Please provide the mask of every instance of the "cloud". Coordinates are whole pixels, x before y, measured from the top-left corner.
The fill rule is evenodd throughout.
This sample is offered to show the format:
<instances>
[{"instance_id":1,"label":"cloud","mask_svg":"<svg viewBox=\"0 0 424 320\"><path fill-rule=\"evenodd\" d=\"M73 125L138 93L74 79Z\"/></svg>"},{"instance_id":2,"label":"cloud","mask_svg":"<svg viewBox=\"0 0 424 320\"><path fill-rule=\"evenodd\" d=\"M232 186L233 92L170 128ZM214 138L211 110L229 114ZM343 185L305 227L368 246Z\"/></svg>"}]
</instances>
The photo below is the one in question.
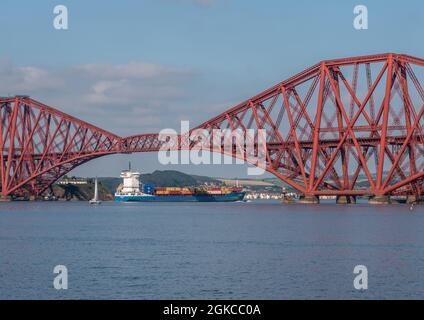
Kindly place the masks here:
<instances>
[{"instance_id":1,"label":"cloud","mask_svg":"<svg viewBox=\"0 0 424 320\"><path fill-rule=\"evenodd\" d=\"M0 60L0 89L3 94L14 94L26 92L34 92L38 90L53 89L57 89L64 85L62 80L58 78L53 74L46 70L38 67L26 66L28 67L15 67L10 61L2 59L4 60Z\"/></svg>"},{"instance_id":2,"label":"cloud","mask_svg":"<svg viewBox=\"0 0 424 320\"><path fill-rule=\"evenodd\" d=\"M78 66L74 68L74 72L78 74L81 78L89 79L90 85L87 91L82 98L85 103L95 105L106 105L123 106L144 101L148 104L152 105L156 107L160 107L160 102L169 101L184 97L184 91L180 83L191 78L194 74L189 70L167 67L161 65L138 62L131 62L127 64L112 65L108 64L90 64Z\"/></svg>"},{"instance_id":3,"label":"cloud","mask_svg":"<svg viewBox=\"0 0 424 320\"><path fill-rule=\"evenodd\" d=\"M0 59L0 95L28 94L33 98L82 119L121 135L127 135L148 132L156 132L165 127L179 127L175 114L190 109L187 99L192 82L196 80L196 73L190 70L137 61L121 64L87 64L67 67L58 69L36 66L15 66L10 60Z\"/></svg>"},{"instance_id":4,"label":"cloud","mask_svg":"<svg viewBox=\"0 0 424 320\"><path fill-rule=\"evenodd\" d=\"M161 65L139 62L129 62L131 63L114 65L106 64L87 64L75 67L75 69L92 76L110 79L122 78L135 79L150 79L167 76L189 75L190 71L167 67Z\"/></svg>"}]
</instances>

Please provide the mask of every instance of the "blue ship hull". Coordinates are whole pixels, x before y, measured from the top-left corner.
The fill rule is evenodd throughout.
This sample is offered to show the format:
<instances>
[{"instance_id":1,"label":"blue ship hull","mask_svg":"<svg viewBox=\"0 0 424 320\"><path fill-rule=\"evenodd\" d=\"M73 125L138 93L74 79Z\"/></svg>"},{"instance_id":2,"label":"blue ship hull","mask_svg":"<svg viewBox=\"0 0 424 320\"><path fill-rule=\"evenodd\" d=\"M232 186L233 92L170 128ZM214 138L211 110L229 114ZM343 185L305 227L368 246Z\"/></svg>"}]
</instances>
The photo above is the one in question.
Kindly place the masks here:
<instances>
[{"instance_id":1,"label":"blue ship hull","mask_svg":"<svg viewBox=\"0 0 424 320\"><path fill-rule=\"evenodd\" d=\"M139 195L141 196L133 195L115 195L115 201L126 202L227 202L242 201L245 195L245 192L234 192L224 195L201 195L179 196L157 196L153 195L151 196L147 196Z\"/></svg>"}]
</instances>

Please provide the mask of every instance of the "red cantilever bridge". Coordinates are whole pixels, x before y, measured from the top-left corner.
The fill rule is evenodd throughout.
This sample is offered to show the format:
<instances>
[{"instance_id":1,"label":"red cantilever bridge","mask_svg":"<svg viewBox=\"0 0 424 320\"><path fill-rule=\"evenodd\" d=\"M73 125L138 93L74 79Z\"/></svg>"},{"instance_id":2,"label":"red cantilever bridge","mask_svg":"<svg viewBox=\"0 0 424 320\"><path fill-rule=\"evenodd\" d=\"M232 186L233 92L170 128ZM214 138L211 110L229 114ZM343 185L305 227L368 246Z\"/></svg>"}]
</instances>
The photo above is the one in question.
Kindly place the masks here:
<instances>
[{"instance_id":1,"label":"red cantilever bridge","mask_svg":"<svg viewBox=\"0 0 424 320\"><path fill-rule=\"evenodd\" d=\"M375 55L323 61L222 113L197 127L211 132L215 129L266 129L266 156L265 169L306 196L313 198L322 195L344 196L348 199L360 195L382 197L390 195L421 196L424 192L422 182L424 178L424 91L421 84L424 80L424 59L401 54L388 54ZM122 153L158 151L163 143L156 134L145 134L124 138L92 125L25 96L0 98L1 114L0 130L1 184L1 198L40 196L51 184L74 168L92 159L111 154ZM189 147L196 147L194 141ZM180 143L176 148L184 148Z\"/></svg>"}]
</instances>

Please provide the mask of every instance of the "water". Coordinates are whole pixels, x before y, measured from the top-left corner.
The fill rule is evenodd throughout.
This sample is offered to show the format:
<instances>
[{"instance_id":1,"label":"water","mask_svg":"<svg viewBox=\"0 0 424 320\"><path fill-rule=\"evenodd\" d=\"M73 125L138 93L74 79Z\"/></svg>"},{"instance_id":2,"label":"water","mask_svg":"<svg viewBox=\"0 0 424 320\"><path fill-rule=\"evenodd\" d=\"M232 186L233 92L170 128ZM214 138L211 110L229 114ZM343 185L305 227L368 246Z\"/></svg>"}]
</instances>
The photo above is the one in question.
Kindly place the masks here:
<instances>
[{"instance_id":1,"label":"water","mask_svg":"<svg viewBox=\"0 0 424 320\"><path fill-rule=\"evenodd\" d=\"M313 298L323 299L336 298L424 298L424 206L416 206L412 212L407 205L375 206L364 204L344 206L323 204L318 206L284 205L277 202L226 203L169 203L143 204L104 203L97 207L81 202L18 202L12 203L0 203L0 299L229 299L290 299ZM367 265L369 276L369 290L361 292L353 288L353 270L356 265ZM60 264L67 266L69 273L68 290L54 290L53 285L53 267Z\"/></svg>"}]
</instances>

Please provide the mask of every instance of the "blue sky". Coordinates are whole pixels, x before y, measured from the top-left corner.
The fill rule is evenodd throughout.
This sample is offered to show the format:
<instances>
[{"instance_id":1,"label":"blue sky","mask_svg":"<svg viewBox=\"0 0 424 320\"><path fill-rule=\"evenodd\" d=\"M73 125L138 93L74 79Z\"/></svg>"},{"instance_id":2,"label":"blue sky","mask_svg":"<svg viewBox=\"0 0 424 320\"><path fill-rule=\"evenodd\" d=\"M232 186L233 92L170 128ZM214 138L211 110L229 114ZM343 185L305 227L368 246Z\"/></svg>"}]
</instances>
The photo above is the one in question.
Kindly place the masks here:
<instances>
[{"instance_id":1,"label":"blue sky","mask_svg":"<svg viewBox=\"0 0 424 320\"><path fill-rule=\"evenodd\" d=\"M0 53L0 95L26 94L83 119L122 135L155 131L167 127L178 128L179 120L190 120L194 125L212 116L323 59L387 52L406 53L422 57L424 52L422 37L424 26L424 4L420 1L309 1L187 0L130 0L112 1L90 0L55 1L3 0L0 6L0 35L3 43ZM76 174L117 175L129 158L141 170L167 169L158 164L156 155L115 156L94 161L76 170ZM59 31L52 27L54 5L65 4L69 10L69 31ZM367 5L369 12L369 30L358 31L353 28L353 7L359 4ZM245 166L215 166L208 169L208 175L245 176ZM205 167L175 166L171 168L199 174L204 173Z\"/></svg>"}]
</instances>

